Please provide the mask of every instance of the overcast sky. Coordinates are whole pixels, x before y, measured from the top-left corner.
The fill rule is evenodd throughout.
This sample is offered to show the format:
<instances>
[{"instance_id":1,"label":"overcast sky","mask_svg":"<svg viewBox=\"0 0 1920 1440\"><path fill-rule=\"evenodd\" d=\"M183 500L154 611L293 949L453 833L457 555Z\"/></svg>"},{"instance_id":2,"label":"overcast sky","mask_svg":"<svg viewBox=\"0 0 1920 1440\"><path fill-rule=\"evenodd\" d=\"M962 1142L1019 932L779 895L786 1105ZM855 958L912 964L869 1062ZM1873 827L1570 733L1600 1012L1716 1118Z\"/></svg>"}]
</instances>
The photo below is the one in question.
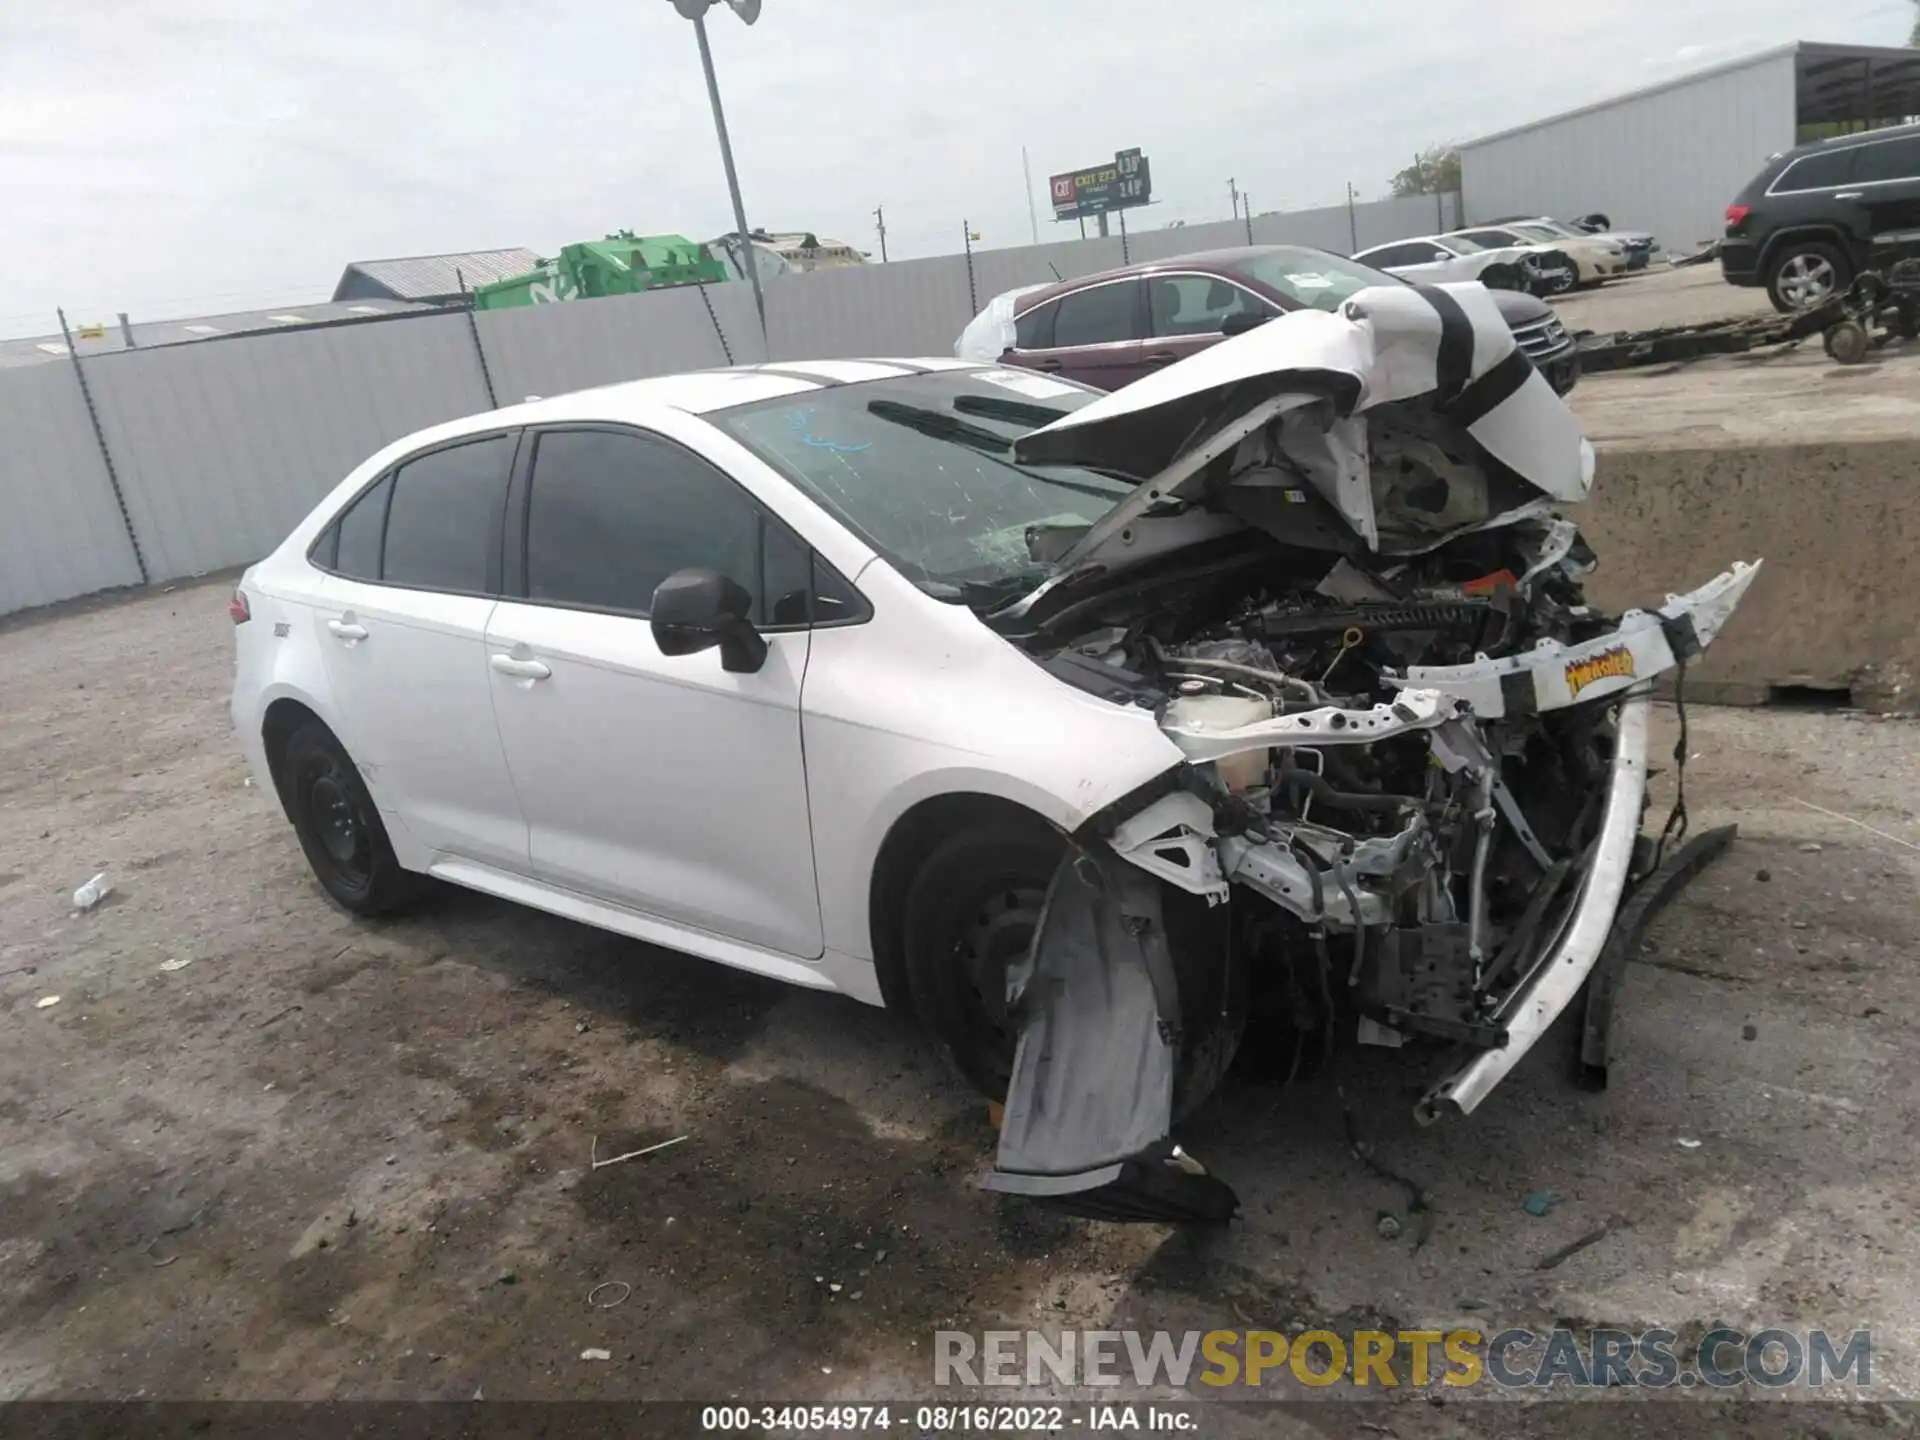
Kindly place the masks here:
<instances>
[{"instance_id":1,"label":"overcast sky","mask_svg":"<svg viewBox=\"0 0 1920 1440\"><path fill-rule=\"evenodd\" d=\"M78 318L161 318L325 298L350 260L515 245L543 251L620 228L711 237L732 223L692 30L666 0L326 0L0 0L0 335L50 330L56 303ZM1029 243L1021 148L1030 151L1042 240L1078 233L1046 218L1045 176L1139 146L1151 157L1157 205L1134 225L1227 218L1231 176L1262 210L1339 203L1348 179L1374 198L1421 145L1485 133L1791 39L1903 44L1915 13L1909 0L1828 0L1821 19L1801 0L1611 0L1573 5L1501 0L768 0L753 29L720 8L708 20L751 225L812 229L878 252L871 211L884 204L895 259L957 250L964 218L990 247Z\"/></svg>"}]
</instances>

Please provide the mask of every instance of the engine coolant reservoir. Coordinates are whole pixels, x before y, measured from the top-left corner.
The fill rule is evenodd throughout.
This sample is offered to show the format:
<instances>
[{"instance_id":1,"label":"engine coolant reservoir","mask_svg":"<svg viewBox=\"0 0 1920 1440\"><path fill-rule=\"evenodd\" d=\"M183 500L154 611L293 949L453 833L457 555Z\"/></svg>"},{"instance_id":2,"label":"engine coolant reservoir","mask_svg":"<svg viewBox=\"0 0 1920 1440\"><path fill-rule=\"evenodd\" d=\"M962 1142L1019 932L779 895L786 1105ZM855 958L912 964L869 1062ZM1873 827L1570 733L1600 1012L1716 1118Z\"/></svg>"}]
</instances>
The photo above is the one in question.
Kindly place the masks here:
<instances>
[{"instance_id":1,"label":"engine coolant reservoir","mask_svg":"<svg viewBox=\"0 0 1920 1440\"><path fill-rule=\"evenodd\" d=\"M1167 723L1192 732L1225 732L1270 719L1274 713L1271 702L1250 697L1219 695L1185 695L1172 701L1165 712ZM1270 749L1263 748L1227 756L1215 762L1222 780L1231 792L1238 794L1265 784L1270 763Z\"/></svg>"}]
</instances>

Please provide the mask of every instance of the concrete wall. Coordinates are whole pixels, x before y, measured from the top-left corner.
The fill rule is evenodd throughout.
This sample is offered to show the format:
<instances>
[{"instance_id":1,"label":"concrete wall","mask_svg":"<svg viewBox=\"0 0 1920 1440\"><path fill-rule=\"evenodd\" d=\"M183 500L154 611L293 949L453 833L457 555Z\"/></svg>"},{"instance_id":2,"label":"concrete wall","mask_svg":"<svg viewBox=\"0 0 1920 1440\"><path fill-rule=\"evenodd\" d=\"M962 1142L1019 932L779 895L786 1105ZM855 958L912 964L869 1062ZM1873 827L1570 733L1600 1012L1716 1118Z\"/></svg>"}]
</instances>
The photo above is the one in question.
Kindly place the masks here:
<instances>
[{"instance_id":1,"label":"concrete wall","mask_svg":"<svg viewBox=\"0 0 1920 1440\"><path fill-rule=\"evenodd\" d=\"M1796 101L1795 55L1785 48L1462 146L1463 192L1468 219L1475 223L1510 214L1541 214L1567 218L1600 210L1623 228L1653 231L1662 245L1685 253L1724 233L1724 210L1770 155L1794 144Z\"/></svg>"},{"instance_id":2,"label":"concrete wall","mask_svg":"<svg viewBox=\"0 0 1920 1440\"><path fill-rule=\"evenodd\" d=\"M1802 686L1853 691L1856 705L1908 714L1920 709L1920 623L1916 623L1915 577L1920 575L1920 440L1788 445L1712 449L1602 452L1593 498L1579 518L1602 563L1588 587L1592 598L1610 608L1659 605L1669 591L1690 589L1739 559L1766 562L1728 628L1688 673L1688 692L1705 701L1763 704L1771 687Z\"/></svg>"}]
</instances>

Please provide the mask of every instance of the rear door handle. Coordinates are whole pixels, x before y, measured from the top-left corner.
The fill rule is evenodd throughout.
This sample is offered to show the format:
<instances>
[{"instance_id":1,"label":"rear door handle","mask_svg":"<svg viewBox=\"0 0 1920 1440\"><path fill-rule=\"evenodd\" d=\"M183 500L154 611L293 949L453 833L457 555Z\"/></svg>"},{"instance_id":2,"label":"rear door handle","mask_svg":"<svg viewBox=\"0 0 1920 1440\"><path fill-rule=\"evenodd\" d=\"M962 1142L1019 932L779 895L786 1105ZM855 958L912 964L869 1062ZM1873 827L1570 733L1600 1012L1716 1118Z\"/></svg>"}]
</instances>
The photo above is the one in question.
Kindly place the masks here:
<instances>
[{"instance_id":1,"label":"rear door handle","mask_svg":"<svg viewBox=\"0 0 1920 1440\"><path fill-rule=\"evenodd\" d=\"M1033 368L1043 371L1058 371L1061 367L1061 361L1050 359L1045 359L1033 362Z\"/></svg>"},{"instance_id":2,"label":"rear door handle","mask_svg":"<svg viewBox=\"0 0 1920 1440\"><path fill-rule=\"evenodd\" d=\"M1162 350L1150 353L1143 358L1149 363L1166 363L1174 361L1176 357L1174 352Z\"/></svg>"},{"instance_id":3,"label":"rear door handle","mask_svg":"<svg viewBox=\"0 0 1920 1440\"><path fill-rule=\"evenodd\" d=\"M1863 192L1846 192L1835 194L1834 199L1844 201L1854 201L1863 200L1865 197Z\"/></svg>"},{"instance_id":4,"label":"rear door handle","mask_svg":"<svg viewBox=\"0 0 1920 1440\"><path fill-rule=\"evenodd\" d=\"M490 668L496 672L518 680L533 681L543 680L551 676L551 668L539 660L518 658L508 654L495 653L490 656Z\"/></svg>"},{"instance_id":5,"label":"rear door handle","mask_svg":"<svg viewBox=\"0 0 1920 1440\"><path fill-rule=\"evenodd\" d=\"M369 633L365 627L349 619L331 619L326 622L329 632L335 637L345 643L352 644L367 639Z\"/></svg>"}]
</instances>

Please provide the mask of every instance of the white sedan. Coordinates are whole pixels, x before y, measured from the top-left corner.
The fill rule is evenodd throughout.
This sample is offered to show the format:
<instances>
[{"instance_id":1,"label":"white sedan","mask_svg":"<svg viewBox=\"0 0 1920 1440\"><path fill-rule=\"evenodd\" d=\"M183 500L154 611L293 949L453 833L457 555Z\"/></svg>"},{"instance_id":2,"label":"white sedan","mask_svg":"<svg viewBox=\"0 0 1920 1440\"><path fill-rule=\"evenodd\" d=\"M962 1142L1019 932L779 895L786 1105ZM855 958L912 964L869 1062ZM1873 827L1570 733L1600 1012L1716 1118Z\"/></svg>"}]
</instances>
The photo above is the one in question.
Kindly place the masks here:
<instances>
[{"instance_id":1,"label":"white sedan","mask_svg":"<svg viewBox=\"0 0 1920 1440\"><path fill-rule=\"evenodd\" d=\"M233 722L259 784L279 799L322 887L353 913L395 910L430 876L779 979L917 1013L981 1091L1007 1100L995 1185L1101 1214L1218 1218L1232 1195L1172 1146L1171 1126L1214 1086L1248 1027L1247 989L1273 979L1303 1007L1261 1043L1316 1046L1339 1028L1369 1043L1459 1046L1427 1106L1470 1112L1573 998L1641 865L1646 680L1710 643L1753 576L1744 566L1655 611L1605 617L1579 598L1590 552L1548 507L1586 495L1592 452L1481 286L1364 289L1340 308L1285 316L1108 396L1047 376L950 360L785 362L607 386L456 420L396 442L357 467L236 589Z\"/></svg>"},{"instance_id":2,"label":"white sedan","mask_svg":"<svg viewBox=\"0 0 1920 1440\"><path fill-rule=\"evenodd\" d=\"M1359 252L1353 260L1417 284L1477 281L1495 288L1534 290L1527 266L1536 252L1526 247L1487 248L1456 237L1430 236L1398 241Z\"/></svg>"}]
</instances>

